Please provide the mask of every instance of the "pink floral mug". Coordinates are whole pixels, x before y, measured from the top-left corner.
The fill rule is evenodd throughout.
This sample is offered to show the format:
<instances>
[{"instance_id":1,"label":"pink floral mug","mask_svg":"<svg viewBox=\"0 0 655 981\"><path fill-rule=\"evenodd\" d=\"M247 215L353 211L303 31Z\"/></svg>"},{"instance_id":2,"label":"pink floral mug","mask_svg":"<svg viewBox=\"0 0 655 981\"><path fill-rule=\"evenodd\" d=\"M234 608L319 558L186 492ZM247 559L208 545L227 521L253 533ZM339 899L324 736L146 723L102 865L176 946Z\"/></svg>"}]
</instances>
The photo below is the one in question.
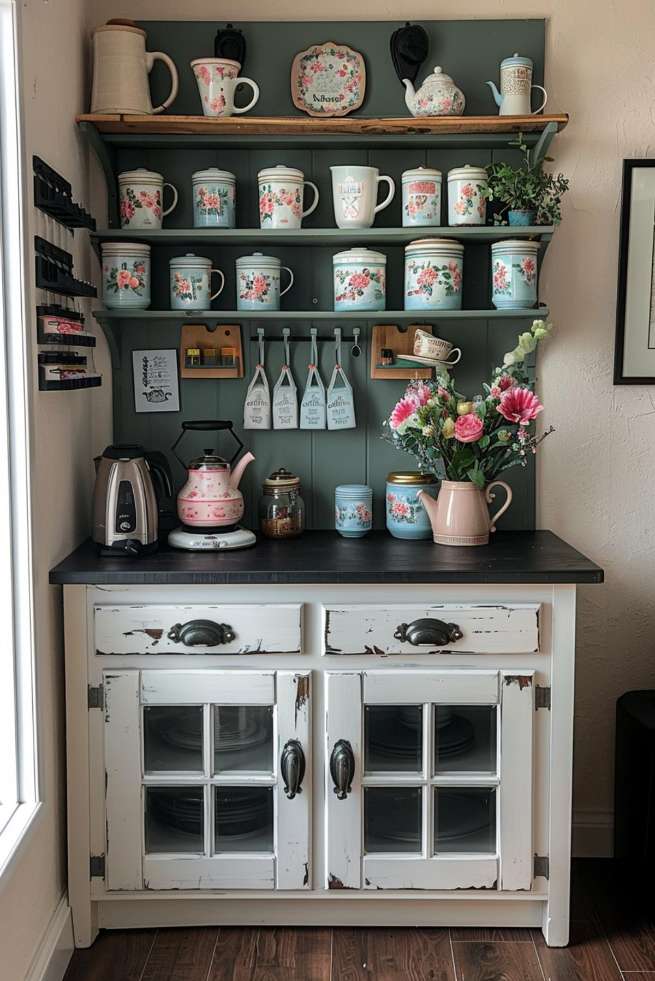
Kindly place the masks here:
<instances>
[{"instance_id":1,"label":"pink floral mug","mask_svg":"<svg viewBox=\"0 0 655 981\"><path fill-rule=\"evenodd\" d=\"M139 229L161 229L163 218L174 210L178 202L178 193L174 185L164 181L162 174L142 168L136 170L124 172L118 175L120 222L122 228ZM168 208L163 209L163 198L164 188L170 188L174 199Z\"/></svg>"},{"instance_id":2,"label":"pink floral mug","mask_svg":"<svg viewBox=\"0 0 655 981\"><path fill-rule=\"evenodd\" d=\"M191 65L195 75L204 115L214 117L245 113L254 107L258 100L260 93L259 86L251 78L239 77L241 63L227 59L204 58L192 60ZM253 97L246 106L238 107L234 105L234 91L240 83L249 86L253 91Z\"/></svg>"},{"instance_id":3,"label":"pink floral mug","mask_svg":"<svg viewBox=\"0 0 655 981\"><path fill-rule=\"evenodd\" d=\"M309 216L316 209L319 199L319 190L313 182L305 180L303 171L282 165L260 170L258 177L260 228L283 229L300 229L303 218ZM303 210L305 186L313 190L313 200L310 206Z\"/></svg>"}]
</instances>

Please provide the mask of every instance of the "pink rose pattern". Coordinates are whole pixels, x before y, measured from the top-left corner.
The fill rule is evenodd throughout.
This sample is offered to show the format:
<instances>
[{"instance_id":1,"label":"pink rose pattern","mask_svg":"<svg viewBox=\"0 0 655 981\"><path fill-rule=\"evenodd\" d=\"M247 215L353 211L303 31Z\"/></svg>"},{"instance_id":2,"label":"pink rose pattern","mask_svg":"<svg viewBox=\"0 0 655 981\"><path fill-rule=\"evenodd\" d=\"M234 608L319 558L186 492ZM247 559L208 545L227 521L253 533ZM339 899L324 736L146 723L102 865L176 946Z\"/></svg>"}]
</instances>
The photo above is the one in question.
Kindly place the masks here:
<instances>
[{"instance_id":1,"label":"pink rose pattern","mask_svg":"<svg viewBox=\"0 0 655 981\"><path fill-rule=\"evenodd\" d=\"M361 503L352 505L337 504L335 508L335 519L337 527L353 523L357 526L363 528L370 528L372 521L372 514L369 508Z\"/></svg>"},{"instance_id":2,"label":"pink rose pattern","mask_svg":"<svg viewBox=\"0 0 655 981\"><path fill-rule=\"evenodd\" d=\"M458 199L454 205L454 210L457 215L463 218L473 217L476 212L480 220L484 220L486 213L486 200L482 193L484 189L482 185L468 182L459 189Z\"/></svg>"},{"instance_id":3,"label":"pink rose pattern","mask_svg":"<svg viewBox=\"0 0 655 981\"><path fill-rule=\"evenodd\" d=\"M176 270L172 285L173 295L178 299L185 302L196 302L203 282L203 275L195 275L185 276Z\"/></svg>"},{"instance_id":4,"label":"pink rose pattern","mask_svg":"<svg viewBox=\"0 0 655 981\"><path fill-rule=\"evenodd\" d=\"M263 304L267 302L270 293L272 280L270 275L262 273L250 274L243 272L239 274L239 295L241 300L259 302Z\"/></svg>"},{"instance_id":5,"label":"pink rose pattern","mask_svg":"<svg viewBox=\"0 0 655 981\"><path fill-rule=\"evenodd\" d=\"M210 113L214 115L223 115L226 107L226 100L224 92L220 88L220 83L226 79L233 79L237 77L239 71L235 67L214 65L210 66L204 65L196 65L193 70L199 83L203 105L207 107ZM218 82L218 94L214 96L212 86Z\"/></svg>"},{"instance_id":6,"label":"pink rose pattern","mask_svg":"<svg viewBox=\"0 0 655 981\"><path fill-rule=\"evenodd\" d=\"M452 260L442 265L432 265L428 259L425 263L418 263L412 259L407 265L408 283L407 296L413 296L432 297L434 293L438 291L444 296L452 296L461 292L462 284L462 274L460 264L456 261Z\"/></svg>"},{"instance_id":7,"label":"pink rose pattern","mask_svg":"<svg viewBox=\"0 0 655 981\"><path fill-rule=\"evenodd\" d=\"M464 99L461 93L457 92L450 96L444 96L437 93L418 97L415 104L415 114L420 115L461 115L464 110Z\"/></svg>"},{"instance_id":8,"label":"pink rose pattern","mask_svg":"<svg viewBox=\"0 0 655 981\"><path fill-rule=\"evenodd\" d=\"M493 290L496 295L506 295L511 293L511 283L508 277L509 270L507 265L500 260L494 262L493 273Z\"/></svg>"},{"instance_id":9,"label":"pink rose pattern","mask_svg":"<svg viewBox=\"0 0 655 981\"><path fill-rule=\"evenodd\" d=\"M261 227L265 227L268 221L272 221L274 209L288 208L295 219L300 219L302 215L302 198L300 188L290 189L274 187L271 183L260 185L259 210ZM280 220L284 223L284 217Z\"/></svg>"},{"instance_id":10,"label":"pink rose pattern","mask_svg":"<svg viewBox=\"0 0 655 981\"><path fill-rule=\"evenodd\" d=\"M142 296L146 286L145 271L145 266L142 260L135 260L131 266L126 262L119 265L103 265L104 287L106 293L111 292L117 294L123 291L131 291L138 296Z\"/></svg>"},{"instance_id":11,"label":"pink rose pattern","mask_svg":"<svg viewBox=\"0 0 655 981\"><path fill-rule=\"evenodd\" d=\"M385 272L381 269L371 269L365 266L360 270L353 270L340 267L335 270L335 281L338 285L338 289L335 295L335 302L354 302L368 294L370 299L379 300L385 298Z\"/></svg>"},{"instance_id":12,"label":"pink rose pattern","mask_svg":"<svg viewBox=\"0 0 655 981\"><path fill-rule=\"evenodd\" d=\"M121 227L129 227L131 221L139 209L144 209L150 213L157 222L161 219L162 214L161 205L161 195L159 189L152 191L141 191L136 193L131 186L127 186L121 191L120 208Z\"/></svg>"},{"instance_id":13,"label":"pink rose pattern","mask_svg":"<svg viewBox=\"0 0 655 981\"><path fill-rule=\"evenodd\" d=\"M299 100L311 107L313 113L326 115L343 114L358 106L363 99L364 81L360 58L356 54L336 48L324 48L320 46L306 53L300 62L295 81L296 93Z\"/></svg>"},{"instance_id":14,"label":"pink rose pattern","mask_svg":"<svg viewBox=\"0 0 655 981\"><path fill-rule=\"evenodd\" d=\"M221 217L229 201L235 198L234 189L230 188L229 190L219 187L217 191L209 191L204 185L199 185L196 191L196 196L195 205L199 214L203 214L209 217Z\"/></svg>"},{"instance_id":15,"label":"pink rose pattern","mask_svg":"<svg viewBox=\"0 0 655 981\"><path fill-rule=\"evenodd\" d=\"M419 499L417 495L401 498L393 492L388 492L386 496L387 508L387 515L393 520L399 523L403 523L413 525L417 523L417 515L420 515L423 509Z\"/></svg>"}]
</instances>

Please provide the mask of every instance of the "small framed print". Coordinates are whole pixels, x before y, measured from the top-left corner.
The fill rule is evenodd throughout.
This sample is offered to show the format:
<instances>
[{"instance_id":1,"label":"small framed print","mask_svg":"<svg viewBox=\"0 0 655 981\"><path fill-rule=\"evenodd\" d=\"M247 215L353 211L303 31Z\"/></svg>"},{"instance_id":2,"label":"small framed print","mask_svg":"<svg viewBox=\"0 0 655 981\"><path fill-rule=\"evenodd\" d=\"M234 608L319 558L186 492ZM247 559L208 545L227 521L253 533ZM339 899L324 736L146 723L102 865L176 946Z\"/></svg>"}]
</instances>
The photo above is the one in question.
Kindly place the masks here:
<instances>
[{"instance_id":1,"label":"small framed print","mask_svg":"<svg viewBox=\"0 0 655 981\"><path fill-rule=\"evenodd\" d=\"M132 352L135 408L135 413L158 412L178 412L180 408L178 373L178 361L176 349L136 350Z\"/></svg>"},{"instance_id":2,"label":"small framed print","mask_svg":"<svg viewBox=\"0 0 655 981\"><path fill-rule=\"evenodd\" d=\"M655 384L655 159L623 160L623 177L617 302L614 384Z\"/></svg>"}]
</instances>

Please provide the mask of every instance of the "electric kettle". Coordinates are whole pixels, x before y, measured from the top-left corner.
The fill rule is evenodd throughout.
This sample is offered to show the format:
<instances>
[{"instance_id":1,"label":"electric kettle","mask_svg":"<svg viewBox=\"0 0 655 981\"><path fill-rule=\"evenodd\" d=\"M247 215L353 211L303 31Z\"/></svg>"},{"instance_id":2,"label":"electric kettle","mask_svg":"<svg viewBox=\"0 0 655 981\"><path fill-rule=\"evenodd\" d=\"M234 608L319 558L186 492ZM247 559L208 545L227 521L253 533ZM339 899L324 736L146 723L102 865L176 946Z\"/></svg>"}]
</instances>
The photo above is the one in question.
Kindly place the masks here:
<instances>
[{"instance_id":1,"label":"electric kettle","mask_svg":"<svg viewBox=\"0 0 655 981\"><path fill-rule=\"evenodd\" d=\"M165 458L160 453L146 453L142 446L135 444L117 444L108 446L96 461L96 478L93 501L93 540L100 546L101 554L134 557L156 551L158 543L159 519L159 501L164 501L173 495L171 478Z\"/></svg>"}]
</instances>

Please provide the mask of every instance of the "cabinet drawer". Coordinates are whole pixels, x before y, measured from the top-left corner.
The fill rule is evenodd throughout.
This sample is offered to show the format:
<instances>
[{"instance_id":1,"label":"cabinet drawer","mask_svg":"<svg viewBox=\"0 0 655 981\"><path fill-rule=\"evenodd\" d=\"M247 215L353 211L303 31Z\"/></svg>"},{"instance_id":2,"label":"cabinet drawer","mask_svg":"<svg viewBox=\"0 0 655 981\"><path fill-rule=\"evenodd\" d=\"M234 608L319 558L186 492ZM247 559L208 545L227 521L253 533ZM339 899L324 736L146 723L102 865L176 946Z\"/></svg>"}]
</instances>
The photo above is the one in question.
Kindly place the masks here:
<instances>
[{"instance_id":1,"label":"cabinet drawer","mask_svg":"<svg viewBox=\"0 0 655 981\"><path fill-rule=\"evenodd\" d=\"M385 655L447 652L457 654L514 654L539 653L539 620L540 606L536 604L487 605L463 604L404 605L393 606L371 605L325 606L324 654L364 654Z\"/></svg>"},{"instance_id":2,"label":"cabinet drawer","mask_svg":"<svg viewBox=\"0 0 655 981\"><path fill-rule=\"evenodd\" d=\"M110 606L99 605L94 608L95 634L95 650L97 655L178 654L261 654L300 653L302 633L302 604L186 605L134 605Z\"/></svg>"}]
</instances>

